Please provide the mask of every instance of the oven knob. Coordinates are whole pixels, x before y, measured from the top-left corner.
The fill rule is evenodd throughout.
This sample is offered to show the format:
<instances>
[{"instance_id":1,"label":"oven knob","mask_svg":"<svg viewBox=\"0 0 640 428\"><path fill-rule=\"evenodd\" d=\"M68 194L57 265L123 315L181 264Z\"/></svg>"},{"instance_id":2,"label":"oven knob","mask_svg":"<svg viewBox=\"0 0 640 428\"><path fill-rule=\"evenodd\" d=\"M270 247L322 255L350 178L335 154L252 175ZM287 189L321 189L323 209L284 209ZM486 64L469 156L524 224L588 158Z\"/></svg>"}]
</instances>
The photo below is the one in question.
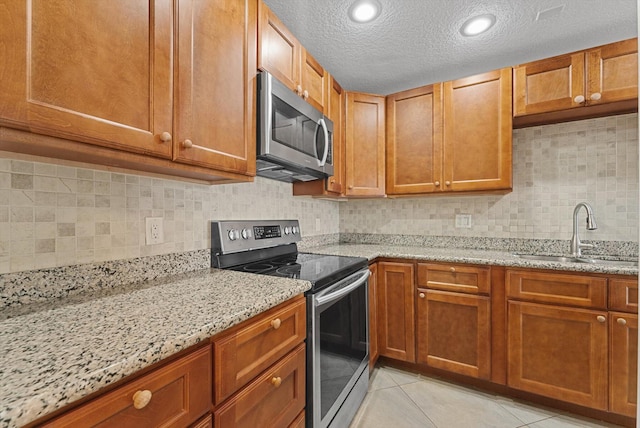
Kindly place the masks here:
<instances>
[{"instance_id":1,"label":"oven knob","mask_svg":"<svg viewBox=\"0 0 640 428\"><path fill-rule=\"evenodd\" d=\"M250 229L244 228L241 233L243 239L248 239L252 237L252 234Z\"/></svg>"},{"instance_id":2,"label":"oven knob","mask_svg":"<svg viewBox=\"0 0 640 428\"><path fill-rule=\"evenodd\" d=\"M233 241L239 239L240 235L239 231L236 229L230 229L228 232L228 236L231 241Z\"/></svg>"},{"instance_id":3,"label":"oven knob","mask_svg":"<svg viewBox=\"0 0 640 428\"><path fill-rule=\"evenodd\" d=\"M287 226L284 229L284 231L285 235L289 235L291 232L291 227Z\"/></svg>"},{"instance_id":4,"label":"oven knob","mask_svg":"<svg viewBox=\"0 0 640 428\"><path fill-rule=\"evenodd\" d=\"M292 232L294 235L299 233L299 227L295 226L292 227Z\"/></svg>"}]
</instances>

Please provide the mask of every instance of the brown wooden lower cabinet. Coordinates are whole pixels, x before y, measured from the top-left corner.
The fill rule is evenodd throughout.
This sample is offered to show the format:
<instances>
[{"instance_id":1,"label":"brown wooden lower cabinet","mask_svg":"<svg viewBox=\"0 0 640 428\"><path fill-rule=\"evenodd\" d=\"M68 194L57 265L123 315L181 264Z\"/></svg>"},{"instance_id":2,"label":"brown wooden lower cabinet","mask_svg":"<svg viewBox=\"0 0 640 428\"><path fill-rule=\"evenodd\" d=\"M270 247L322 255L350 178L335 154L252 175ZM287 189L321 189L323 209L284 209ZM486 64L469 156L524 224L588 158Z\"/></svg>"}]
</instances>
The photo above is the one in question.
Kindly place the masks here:
<instances>
[{"instance_id":1,"label":"brown wooden lower cabinet","mask_svg":"<svg viewBox=\"0 0 640 428\"><path fill-rule=\"evenodd\" d=\"M610 350L609 395L609 411L632 417L636 417L637 399L637 367L638 345L638 315L618 312L609 312L610 332Z\"/></svg>"},{"instance_id":2,"label":"brown wooden lower cabinet","mask_svg":"<svg viewBox=\"0 0 640 428\"><path fill-rule=\"evenodd\" d=\"M424 289L418 289L417 309L417 361L435 368L483 379L489 379L491 372L491 345L490 301L489 297Z\"/></svg>"},{"instance_id":3,"label":"brown wooden lower cabinet","mask_svg":"<svg viewBox=\"0 0 640 428\"><path fill-rule=\"evenodd\" d=\"M288 427L298 416L305 406L305 376L306 356L304 343L294 351L266 371L214 412L214 424L216 428L233 427L245 427L249 428L260 427Z\"/></svg>"},{"instance_id":4,"label":"brown wooden lower cabinet","mask_svg":"<svg viewBox=\"0 0 640 428\"><path fill-rule=\"evenodd\" d=\"M201 419L197 422L190 427L192 428L213 428L213 418L211 414L208 414L208 415Z\"/></svg>"},{"instance_id":5,"label":"brown wooden lower cabinet","mask_svg":"<svg viewBox=\"0 0 640 428\"><path fill-rule=\"evenodd\" d=\"M305 413L304 409L289 426L289 428L305 428L306 424Z\"/></svg>"},{"instance_id":6,"label":"brown wooden lower cabinet","mask_svg":"<svg viewBox=\"0 0 640 428\"><path fill-rule=\"evenodd\" d=\"M211 348L206 346L99 397L43 425L47 427L108 427L112 426L123 427L185 427L195 422L211 408Z\"/></svg>"},{"instance_id":7,"label":"brown wooden lower cabinet","mask_svg":"<svg viewBox=\"0 0 640 428\"><path fill-rule=\"evenodd\" d=\"M408 362L415 362L415 337L414 314L414 263L378 262L378 268L377 307L378 341L379 355Z\"/></svg>"},{"instance_id":8,"label":"brown wooden lower cabinet","mask_svg":"<svg viewBox=\"0 0 640 428\"><path fill-rule=\"evenodd\" d=\"M608 373L608 315L606 311L592 310L522 302L510 301L508 305L508 386L522 390L596 409L607 410Z\"/></svg>"},{"instance_id":9,"label":"brown wooden lower cabinet","mask_svg":"<svg viewBox=\"0 0 640 428\"><path fill-rule=\"evenodd\" d=\"M369 294L368 298L369 306L369 366L370 372L374 367L379 355L378 344L378 329L376 305L377 297L377 272L378 274L377 264L374 263L369 267L371 274L369 278L368 290Z\"/></svg>"},{"instance_id":10,"label":"brown wooden lower cabinet","mask_svg":"<svg viewBox=\"0 0 640 428\"><path fill-rule=\"evenodd\" d=\"M306 302L303 298L296 303L288 305L284 308L256 316L253 320L238 331L234 331L228 334L223 334L213 339L214 355L213 363L214 377L214 400L216 404L220 404L227 398L301 343L306 335Z\"/></svg>"}]
</instances>

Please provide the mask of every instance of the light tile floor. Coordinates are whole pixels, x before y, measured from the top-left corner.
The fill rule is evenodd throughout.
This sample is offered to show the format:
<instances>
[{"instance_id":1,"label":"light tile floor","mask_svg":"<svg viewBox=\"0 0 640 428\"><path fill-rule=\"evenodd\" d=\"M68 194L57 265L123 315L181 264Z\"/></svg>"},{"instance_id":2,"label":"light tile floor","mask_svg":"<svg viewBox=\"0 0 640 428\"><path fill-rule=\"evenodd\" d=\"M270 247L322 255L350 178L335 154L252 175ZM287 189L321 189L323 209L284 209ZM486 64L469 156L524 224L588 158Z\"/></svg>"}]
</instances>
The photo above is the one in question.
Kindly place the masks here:
<instances>
[{"instance_id":1,"label":"light tile floor","mask_svg":"<svg viewBox=\"0 0 640 428\"><path fill-rule=\"evenodd\" d=\"M369 392L349 428L409 428L413 427L428 428L588 428L617 427L611 424L534 406L476 390L384 366L378 366L374 371L370 379Z\"/></svg>"}]
</instances>

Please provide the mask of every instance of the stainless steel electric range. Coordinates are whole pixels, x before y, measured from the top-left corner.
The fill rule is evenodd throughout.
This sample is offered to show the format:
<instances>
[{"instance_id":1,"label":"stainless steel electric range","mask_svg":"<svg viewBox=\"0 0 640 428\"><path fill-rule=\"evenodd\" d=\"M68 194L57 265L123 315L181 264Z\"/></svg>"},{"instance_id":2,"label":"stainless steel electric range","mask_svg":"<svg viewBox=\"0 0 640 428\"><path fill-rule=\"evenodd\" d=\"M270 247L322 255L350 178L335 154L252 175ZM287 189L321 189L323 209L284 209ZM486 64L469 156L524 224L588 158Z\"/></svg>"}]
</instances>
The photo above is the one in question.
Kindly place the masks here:
<instances>
[{"instance_id":1,"label":"stainless steel electric range","mask_svg":"<svg viewBox=\"0 0 640 428\"><path fill-rule=\"evenodd\" d=\"M311 282L312 288L307 294L307 316L306 419L308 427L348 427L368 390L369 331L368 320L368 261L364 258L327 255L298 252L296 243L302 239L298 220L261 221L216 221L211 223L212 249L212 267L262 274L302 279Z\"/></svg>"}]
</instances>

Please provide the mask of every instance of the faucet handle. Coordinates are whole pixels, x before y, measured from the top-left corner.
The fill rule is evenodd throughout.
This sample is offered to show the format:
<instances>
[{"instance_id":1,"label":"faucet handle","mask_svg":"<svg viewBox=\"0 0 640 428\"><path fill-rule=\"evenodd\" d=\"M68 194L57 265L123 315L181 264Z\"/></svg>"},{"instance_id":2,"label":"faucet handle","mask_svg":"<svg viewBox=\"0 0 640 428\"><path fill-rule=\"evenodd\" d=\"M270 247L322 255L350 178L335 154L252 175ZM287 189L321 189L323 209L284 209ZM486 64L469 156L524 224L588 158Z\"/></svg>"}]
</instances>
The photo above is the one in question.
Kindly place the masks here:
<instances>
[{"instance_id":1,"label":"faucet handle","mask_svg":"<svg viewBox=\"0 0 640 428\"><path fill-rule=\"evenodd\" d=\"M594 244L584 243L580 242L579 245L580 248L587 249L595 249L598 247Z\"/></svg>"}]
</instances>

